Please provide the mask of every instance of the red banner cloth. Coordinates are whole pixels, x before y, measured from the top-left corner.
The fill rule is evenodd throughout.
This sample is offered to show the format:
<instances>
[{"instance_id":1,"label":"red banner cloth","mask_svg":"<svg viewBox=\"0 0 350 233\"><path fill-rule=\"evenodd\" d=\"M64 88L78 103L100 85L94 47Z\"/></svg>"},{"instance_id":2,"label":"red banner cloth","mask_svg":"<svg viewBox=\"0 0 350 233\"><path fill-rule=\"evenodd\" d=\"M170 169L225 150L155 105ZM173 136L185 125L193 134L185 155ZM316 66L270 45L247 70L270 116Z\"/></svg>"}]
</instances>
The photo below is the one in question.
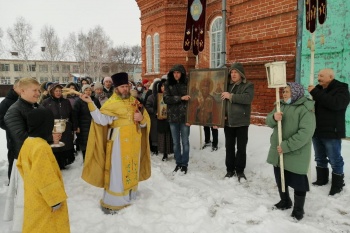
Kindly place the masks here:
<instances>
[{"instance_id":1,"label":"red banner cloth","mask_svg":"<svg viewBox=\"0 0 350 233\"><path fill-rule=\"evenodd\" d=\"M205 31L205 20L206 4L206 0L188 0L187 11L186 25L183 44L183 48L186 52L192 48L194 55L198 55L199 52L203 51L204 47Z\"/></svg>"},{"instance_id":2,"label":"red banner cloth","mask_svg":"<svg viewBox=\"0 0 350 233\"><path fill-rule=\"evenodd\" d=\"M327 0L318 0L318 20L321 25L326 21L327 13Z\"/></svg>"}]
</instances>

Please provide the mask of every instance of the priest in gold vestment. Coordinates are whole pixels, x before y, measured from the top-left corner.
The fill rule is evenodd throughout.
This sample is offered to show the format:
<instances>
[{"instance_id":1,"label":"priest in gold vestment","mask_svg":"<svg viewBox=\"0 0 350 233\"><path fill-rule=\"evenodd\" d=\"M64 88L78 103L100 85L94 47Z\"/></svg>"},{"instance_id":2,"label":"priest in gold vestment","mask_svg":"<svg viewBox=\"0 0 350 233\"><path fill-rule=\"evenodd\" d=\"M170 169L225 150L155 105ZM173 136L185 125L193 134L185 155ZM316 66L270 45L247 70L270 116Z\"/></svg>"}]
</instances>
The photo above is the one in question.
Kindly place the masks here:
<instances>
[{"instance_id":1,"label":"priest in gold vestment","mask_svg":"<svg viewBox=\"0 0 350 233\"><path fill-rule=\"evenodd\" d=\"M86 182L97 187L104 188L104 193L100 202L102 209L105 213L112 213L131 204L136 197L138 186L138 182L149 178L151 174L149 142L150 119L148 113L143 108L139 101L130 95L127 73L122 72L113 75L112 78L115 89L113 94L104 104L100 110L96 107L90 97L82 94L80 98L87 103L93 120L90 128L82 177Z\"/></svg>"}]
</instances>

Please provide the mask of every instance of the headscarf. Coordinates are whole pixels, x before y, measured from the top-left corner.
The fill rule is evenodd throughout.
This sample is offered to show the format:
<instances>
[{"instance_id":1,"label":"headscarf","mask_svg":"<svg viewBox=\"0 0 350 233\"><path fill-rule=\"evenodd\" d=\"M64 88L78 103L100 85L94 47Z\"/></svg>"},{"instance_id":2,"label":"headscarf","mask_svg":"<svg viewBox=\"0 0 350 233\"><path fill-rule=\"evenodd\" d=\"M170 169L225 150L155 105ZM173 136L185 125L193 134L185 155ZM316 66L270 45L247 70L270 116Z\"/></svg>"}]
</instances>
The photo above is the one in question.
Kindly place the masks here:
<instances>
[{"instance_id":1,"label":"headscarf","mask_svg":"<svg viewBox=\"0 0 350 233\"><path fill-rule=\"evenodd\" d=\"M290 87L291 91L291 104L295 102L304 96L304 89L302 85L298 83L294 82L287 82L287 85Z\"/></svg>"}]
</instances>

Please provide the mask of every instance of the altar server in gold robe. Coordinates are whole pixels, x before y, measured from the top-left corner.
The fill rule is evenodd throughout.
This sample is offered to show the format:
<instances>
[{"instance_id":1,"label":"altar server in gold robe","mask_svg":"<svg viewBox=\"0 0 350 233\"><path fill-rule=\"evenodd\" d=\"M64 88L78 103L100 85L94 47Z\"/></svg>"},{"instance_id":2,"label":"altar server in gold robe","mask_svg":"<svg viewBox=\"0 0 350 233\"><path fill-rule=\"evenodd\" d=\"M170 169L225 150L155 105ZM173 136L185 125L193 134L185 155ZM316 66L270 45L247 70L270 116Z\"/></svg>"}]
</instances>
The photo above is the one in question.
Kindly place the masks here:
<instances>
[{"instance_id":1,"label":"altar server in gold robe","mask_svg":"<svg viewBox=\"0 0 350 233\"><path fill-rule=\"evenodd\" d=\"M58 165L51 148L47 141L52 135L52 131L54 124L54 117L51 111L44 108L38 108L31 111L28 115L27 123L28 127L28 137L21 148L17 162L17 167L24 181L24 212L23 233L70 233L67 203L66 201L67 197L64 187L62 176Z\"/></svg>"},{"instance_id":2,"label":"altar server in gold robe","mask_svg":"<svg viewBox=\"0 0 350 233\"><path fill-rule=\"evenodd\" d=\"M128 82L128 74L123 72L115 74L111 77L114 85L114 93L104 104L99 111L89 96L83 95L79 97L87 103L93 120L90 129L82 177L86 182L97 187L104 188L103 196L100 202L103 211L108 214L112 214L121 209L131 204L136 197L138 186L138 182L149 178L151 174L149 140L150 119L147 112L136 98L131 97Z\"/></svg>"}]
</instances>

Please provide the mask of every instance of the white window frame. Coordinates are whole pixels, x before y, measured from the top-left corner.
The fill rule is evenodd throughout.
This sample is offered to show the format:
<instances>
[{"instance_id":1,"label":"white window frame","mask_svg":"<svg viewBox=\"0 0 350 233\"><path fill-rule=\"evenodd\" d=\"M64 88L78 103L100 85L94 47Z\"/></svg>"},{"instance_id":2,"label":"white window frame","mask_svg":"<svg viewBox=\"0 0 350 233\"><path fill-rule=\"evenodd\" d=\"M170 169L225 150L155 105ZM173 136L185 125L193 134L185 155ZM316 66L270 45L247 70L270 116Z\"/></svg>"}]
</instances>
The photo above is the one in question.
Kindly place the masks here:
<instances>
[{"instance_id":1,"label":"white window frame","mask_svg":"<svg viewBox=\"0 0 350 233\"><path fill-rule=\"evenodd\" d=\"M69 81L69 77L62 77L62 83L68 83Z\"/></svg>"},{"instance_id":2,"label":"white window frame","mask_svg":"<svg viewBox=\"0 0 350 233\"><path fill-rule=\"evenodd\" d=\"M14 64L14 71L17 72L22 72L23 70L23 64Z\"/></svg>"},{"instance_id":3,"label":"white window frame","mask_svg":"<svg viewBox=\"0 0 350 233\"><path fill-rule=\"evenodd\" d=\"M146 38L146 73L151 73L152 71L152 64L153 66L152 57L152 38L149 34Z\"/></svg>"},{"instance_id":4,"label":"white window frame","mask_svg":"<svg viewBox=\"0 0 350 233\"><path fill-rule=\"evenodd\" d=\"M80 66L78 65L73 65L73 72L75 73L79 73L80 71Z\"/></svg>"},{"instance_id":5,"label":"white window frame","mask_svg":"<svg viewBox=\"0 0 350 233\"><path fill-rule=\"evenodd\" d=\"M160 71L160 38L158 33L154 34L153 40L154 50L154 71L155 73L159 73Z\"/></svg>"},{"instance_id":6,"label":"white window frame","mask_svg":"<svg viewBox=\"0 0 350 233\"><path fill-rule=\"evenodd\" d=\"M216 17L212 22L210 26L210 67L212 68L216 68L219 66L222 49L222 38L223 34L222 29L222 17L220 16L221 17Z\"/></svg>"},{"instance_id":7,"label":"white window frame","mask_svg":"<svg viewBox=\"0 0 350 233\"><path fill-rule=\"evenodd\" d=\"M58 73L60 69L59 70L59 65L57 64L55 65L53 65L51 66L52 72L57 73Z\"/></svg>"},{"instance_id":8,"label":"white window frame","mask_svg":"<svg viewBox=\"0 0 350 233\"><path fill-rule=\"evenodd\" d=\"M70 65L68 64L62 64L62 72L67 73L71 72L70 71Z\"/></svg>"},{"instance_id":9,"label":"white window frame","mask_svg":"<svg viewBox=\"0 0 350 233\"><path fill-rule=\"evenodd\" d=\"M10 71L10 64L0 64L0 71L5 71L3 72Z\"/></svg>"},{"instance_id":10,"label":"white window frame","mask_svg":"<svg viewBox=\"0 0 350 233\"><path fill-rule=\"evenodd\" d=\"M49 81L49 78L47 77L40 77L39 79L40 83L47 82Z\"/></svg>"},{"instance_id":11,"label":"white window frame","mask_svg":"<svg viewBox=\"0 0 350 233\"><path fill-rule=\"evenodd\" d=\"M60 77L52 77L52 82L56 83L60 83Z\"/></svg>"},{"instance_id":12,"label":"white window frame","mask_svg":"<svg viewBox=\"0 0 350 233\"><path fill-rule=\"evenodd\" d=\"M35 72L36 70L36 65L34 64L29 64L27 67L27 71L31 72Z\"/></svg>"},{"instance_id":13,"label":"white window frame","mask_svg":"<svg viewBox=\"0 0 350 233\"><path fill-rule=\"evenodd\" d=\"M44 65L46 64L42 65L39 65L39 72L48 72L48 65Z\"/></svg>"},{"instance_id":14,"label":"white window frame","mask_svg":"<svg viewBox=\"0 0 350 233\"><path fill-rule=\"evenodd\" d=\"M9 77L0 77L0 82L1 84L5 84L6 85L11 84L11 78Z\"/></svg>"}]
</instances>

